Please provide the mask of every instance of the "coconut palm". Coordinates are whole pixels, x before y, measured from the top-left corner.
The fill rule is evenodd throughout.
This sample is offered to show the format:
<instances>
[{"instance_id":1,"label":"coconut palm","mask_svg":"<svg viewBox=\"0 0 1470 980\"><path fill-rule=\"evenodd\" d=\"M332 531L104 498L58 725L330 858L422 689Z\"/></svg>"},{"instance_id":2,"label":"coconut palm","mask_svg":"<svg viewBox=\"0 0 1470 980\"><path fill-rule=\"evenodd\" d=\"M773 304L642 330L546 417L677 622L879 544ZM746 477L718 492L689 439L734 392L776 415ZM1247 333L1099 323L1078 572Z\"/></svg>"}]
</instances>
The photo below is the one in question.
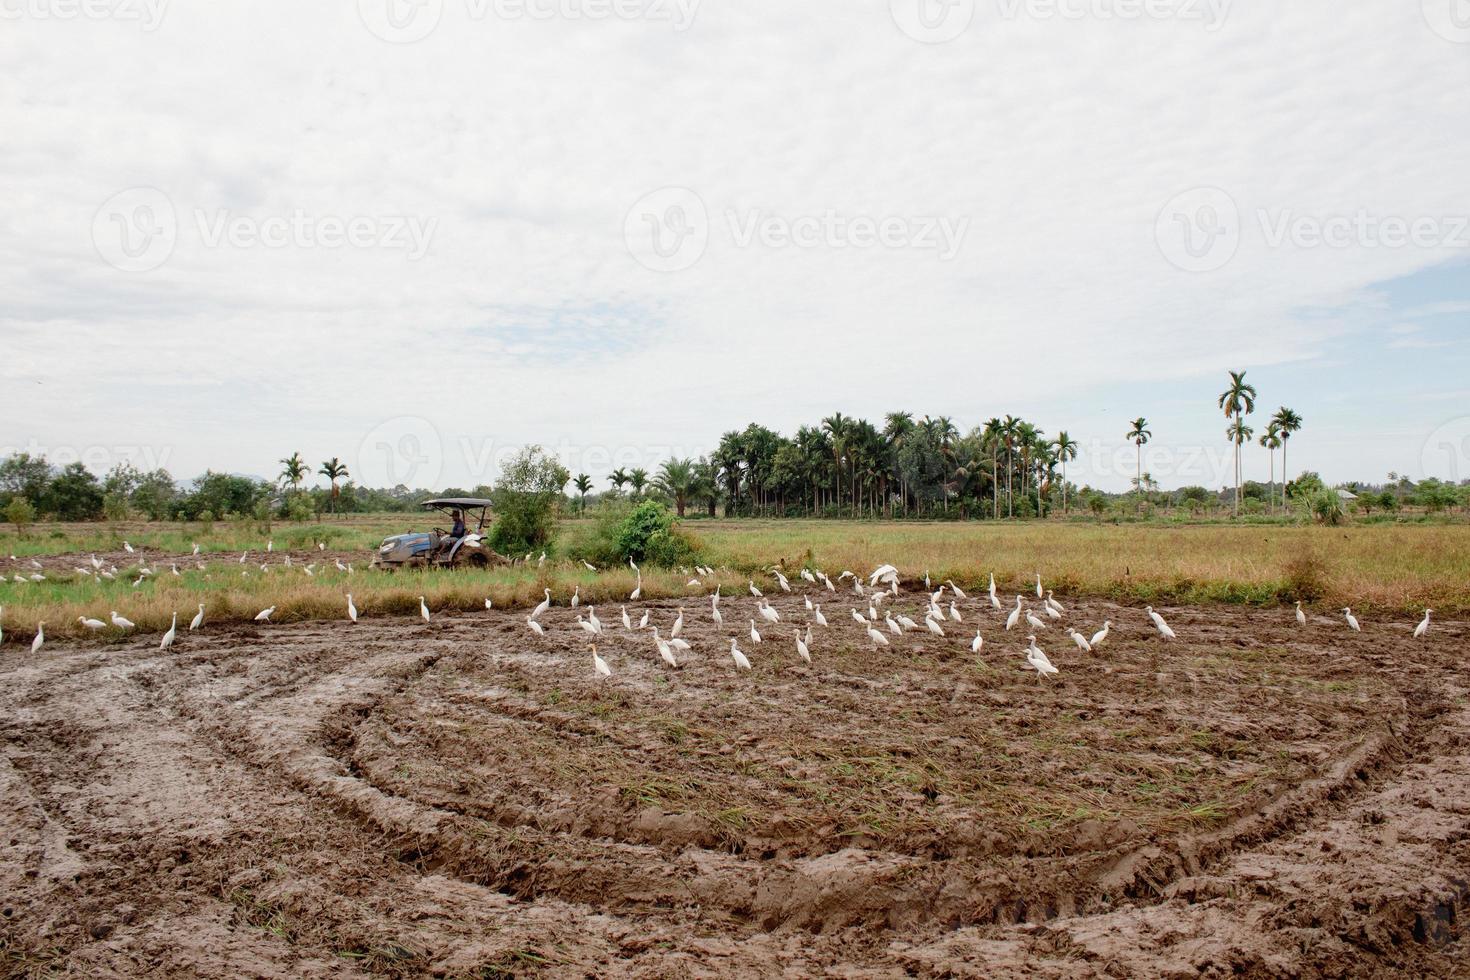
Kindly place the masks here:
<instances>
[{"instance_id":1,"label":"coconut palm","mask_svg":"<svg viewBox=\"0 0 1470 980\"><path fill-rule=\"evenodd\" d=\"M1283 441L1281 437L1278 423L1273 419L1266 430L1260 438L1259 444L1269 450L1271 462L1271 476L1269 486L1269 504L1274 510L1275 498L1274 455L1276 450L1283 446Z\"/></svg>"},{"instance_id":2,"label":"coconut palm","mask_svg":"<svg viewBox=\"0 0 1470 980\"><path fill-rule=\"evenodd\" d=\"M1140 497L1140 512L1141 510L1143 481L1143 473L1141 467L1141 447L1151 439L1152 433L1147 427L1147 420L1142 416L1132 422L1132 427L1126 435L1127 439L1135 444L1137 456L1137 467L1136 484Z\"/></svg>"},{"instance_id":3,"label":"coconut palm","mask_svg":"<svg viewBox=\"0 0 1470 980\"><path fill-rule=\"evenodd\" d=\"M639 468L635 468L628 475L627 480L632 489L632 495L635 499L641 497L644 489L648 485L649 479L649 474L645 469Z\"/></svg>"},{"instance_id":4,"label":"coconut palm","mask_svg":"<svg viewBox=\"0 0 1470 980\"><path fill-rule=\"evenodd\" d=\"M336 457L334 457L323 463L318 472L329 479L330 487L330 500L332 512L336 512L339 496L338 480L344 478L349 475L347 466Z\"/></svg>"},{"instance_id":5,"label":"coconut palm","mask_svg":"<svg viewBox=\"0 0 1470 980\"><path fill-rule=\"evenodd\" d=\"M626 470L622 468L617 468L610 473L608 479L615 492L621 492L623 486L629 482L629 476Z\"/></svg>"},{"instance_id":6,"label":"coconut palm","mask_svg":"<svg viewBox=\"0 0 1470 980\"><path fill-rule=\"evenodd\" d=\"M290 457L280 460L284 467L280 477L285 483L289 484L293 491L298 490L308 471L306 465L299 452L295 452Z\"/></svg>"},{"instance_id":7,"label":"coconut palm","mask_svg":"<svg viewBox=\"0 0 1470 980\"><path fill-rule=\"evenodd\" d=\"M1239 461L1242 445L1253 437L1255 431L1249 426L1245 425L1243 416L1236 414L1226 429L1227 436L1234 444L1237 463L1236 482L1236 515L1238 516L1239 509L1240 477Z\"/></svg>"},{"instance_id":8,"label":"coconut palm","mask_svg":"<svg viewBox=\"0 0 1470 980\"><path fill-rule=\"evenodd\" d=\"M1002 441L1006 449L1007 469L1008 518L1014 518L1013 493L1013 484L1012 480L1014 451L1019 437L1021 420L1007 414L1002 423Z\"/></svg>"},{"instance_id":9,"label":"coconut palm","mask_svg":"<svg viewBox=\"0 0 1470 980\"><path fill-rule=\"evenodd\" d=\"M1298 414L1285 407L1281 407L1272 418L1272 423L1277 426L1282 444L1283 468L1283 505L1285 494L1284 488L1288 478L1287 459L1287 444L1292 434L1300 430L1304 421Z\"/></svg>"},{"instance_id":10,"label":"coconut palm","mask_svg":"<svg viewBox=\"0 0 1470 980\"><path fill-rule=\"evenodd\" d=\"M983 431L983 440L992 465L992 518L998 518L998 494L999 490L998 469L1000 454L1000 450L1004 440L1004 424L1000 419L993 417L985 423Z\"/></svg>"},{"instance_id":11,"label":"coconut palm","mask_svg":"<svg viewBox=\"0 0 1470 980\"><path fill-rule=\"evenodd\" d=\"M1232 419L1238 421L1245 415L1251 414L1254 410L1257 393L1255 388L1245 381L1246 371L1229 371L1230 381L1226 391L1219 396L1218 405L1223 411L1228 421ZM1230 434L1235 446L1234 461L1235 476L1234 516L1239 517L1241 489L1241 446L1244 440L1239 435L1240 427L1227 427L1227 434Z\"/></svg>"},{"instance_id":12,"label":"coconut palm","mask_svg":"<svg viewBox=\"0 0 1470 980\"><path fill-rule=\"evenodd\" d=\"M1062 494L1064 517L1068 512L1066 471L1066 463L1070 460L1076 460L1078 453L1078 446L1065 430L1059 432L1057 439L1053 443L1057 460L1061 467Z\"/></svg>"},{"instance_id":13,"label":"coconut palm","mask_svg":"<svg viewBox=\"0 0 1470 980\"><path fill-rule=\"evenodd\" d=\"M577 489L579 496L579 511L585 515L586 497L594 485L592 479L587 473L580 473L573 479L573 485Z\"/></svg>"},{"instance_id":14,"label":"coconut palm","mask_svg":"<svg viewBox=\"0 0 1470 980\"><path fill-rule=\"evenodd\" d=\"M678 517L684 517L687 502L692 493L696 482L693 462L689 459L679 459L675 458L664 462L661 467L657 482L659 489L673 499Z\"/></svg>"}]
</instances>

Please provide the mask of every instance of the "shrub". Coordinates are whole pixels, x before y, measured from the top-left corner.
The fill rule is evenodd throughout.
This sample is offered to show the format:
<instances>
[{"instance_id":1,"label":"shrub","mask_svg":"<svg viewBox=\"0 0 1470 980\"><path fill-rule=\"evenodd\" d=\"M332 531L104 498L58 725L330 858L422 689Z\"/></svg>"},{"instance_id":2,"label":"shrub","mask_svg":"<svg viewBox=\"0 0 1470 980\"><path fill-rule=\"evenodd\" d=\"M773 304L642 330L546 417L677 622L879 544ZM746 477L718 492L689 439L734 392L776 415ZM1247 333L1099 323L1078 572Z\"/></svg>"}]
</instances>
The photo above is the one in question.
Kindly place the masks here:
<instances>
[{"instance_id":1,"label":"shrub","mask_svg":"<svg viewBox=\"0 0 1470 980\"><path fill-rule=\"evenodd\" d=\"M26 527L34 522L36 514L34 506L24 496L14 496L4 510L5 520L15 526L17 534L23 534Z\"/></svg>"},{"instance_id":2,"label":"shrub","mask_svg":"<svg viewBox=\"0 0 1470 980\"><path fill-rule=\"evenodd\" d=\"M570 479L570 473L538 445L525 448L506 464L490 495L496 519L489 536L492 548L504 555L519 555L545 546L553 535L563 487Z\"/></svg>"},{"instance_id":3,"label":"shrub","mask_svg":"<svg viewBox=\"0 0 1470 980\"><path fill-rule=\"evenodd\" d=\"M634 507L626 503L599 507L594 523L575 528L565 543L564 552L603 567L622 564L630 559L641 564L665 567L691 563L696 551L696 544L679 528L677 519L665 505L655 501L645 501Z\"/></svg>"},{"instance_id":4,"label":"shrub","mask_svg":"<svg viewBox=\"0 0 1470 980\"><path fill-rule=\"evenodd\" d=\"M1341 496L1335 490L1323 489L1314 493L1309 499L1309 509L1314 518L1321 523L1331 526L1335 526L1341 524L1345 516L1345 510Z\"/></svg>"},{"instance_id":5,"label":"shrub","mask_svg":"<svg viewBox=\"0 0 1470 980\"><path fill-rule=\"evenodd\" d=\"M1316 602L1327 593L1327 580L1326 567L1318 555L1309 548L1297 554L1286 566L1284 570L1285 574L1281 599L1288 601Z\"/></svg>"}]
</instances>

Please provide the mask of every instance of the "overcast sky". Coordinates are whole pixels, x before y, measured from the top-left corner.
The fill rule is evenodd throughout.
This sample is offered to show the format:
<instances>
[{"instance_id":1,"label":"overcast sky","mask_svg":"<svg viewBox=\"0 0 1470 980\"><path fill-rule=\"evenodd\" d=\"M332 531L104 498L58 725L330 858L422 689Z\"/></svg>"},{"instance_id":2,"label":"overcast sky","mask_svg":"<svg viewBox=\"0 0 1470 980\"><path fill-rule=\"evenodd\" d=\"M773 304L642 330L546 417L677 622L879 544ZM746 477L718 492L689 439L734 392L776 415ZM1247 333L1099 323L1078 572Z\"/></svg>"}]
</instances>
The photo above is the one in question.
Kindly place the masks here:
<instances>
[{"instance_id":1,"label":"overcast sky","mask_svg":"<svg viewBox=\"0 0 1470 980\"><path fill-rule=\"evenodd\" d=\"M6 393L0 447L82 458L101 471L122 457L189 479L207 467L274 477L281 456L342 457L360 482L468 486L491 478L498 453L539 441L591 474L709 450L723 431L756 421L788 433L835 411L880 422L886 410L952 416L963 429L1009 412L1083 444L1070 478L1122 490L1133 471L1127 421L1144 414L1156 436L1145 464L1164 486L1229 482L1225 421L1214 404L1229 368L1246 369L1262 395L1256 425L1283 403L1306 418L1289 460L1335 481L1400 473L1470 479L1470 3L1465 0L972 0L172 0L0 0L0 383ZM1265 479L1269 457L1252 449L1246 476Z\"/></svg>"}]
</instances>

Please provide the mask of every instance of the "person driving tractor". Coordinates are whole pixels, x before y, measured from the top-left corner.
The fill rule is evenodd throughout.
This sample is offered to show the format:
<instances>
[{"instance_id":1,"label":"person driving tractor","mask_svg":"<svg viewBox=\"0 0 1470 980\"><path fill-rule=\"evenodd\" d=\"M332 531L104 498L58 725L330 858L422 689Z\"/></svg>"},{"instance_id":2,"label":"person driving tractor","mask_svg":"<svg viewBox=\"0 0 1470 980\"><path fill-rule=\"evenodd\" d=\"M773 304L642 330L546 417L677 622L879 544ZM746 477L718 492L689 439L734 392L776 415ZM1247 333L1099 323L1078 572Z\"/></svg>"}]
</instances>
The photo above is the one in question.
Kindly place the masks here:
<instances>
[{"instance_id":1,"label":"person driving tractor","mask_svg":"<svg viewBox=\"0 0 1470 980\"><path fill-rule=\"evenodd\" d=\"M453 522L451 531L440 541L440 550L450 550L462 539L466 536L467 530L462 511L455 509L452 513Z\"/></svg>"}]
</instances>

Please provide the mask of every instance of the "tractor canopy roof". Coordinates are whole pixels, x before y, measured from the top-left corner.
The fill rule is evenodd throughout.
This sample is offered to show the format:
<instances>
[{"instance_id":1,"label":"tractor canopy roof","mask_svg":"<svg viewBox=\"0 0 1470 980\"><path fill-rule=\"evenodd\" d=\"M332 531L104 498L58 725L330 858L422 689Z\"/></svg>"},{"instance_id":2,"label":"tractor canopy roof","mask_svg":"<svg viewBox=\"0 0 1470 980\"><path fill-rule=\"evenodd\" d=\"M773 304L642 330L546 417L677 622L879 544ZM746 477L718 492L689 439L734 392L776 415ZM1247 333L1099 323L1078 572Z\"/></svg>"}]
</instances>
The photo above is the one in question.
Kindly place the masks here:
<instances>
[{"instance_id":1,"label":"tractor canopy roof","mask_svg":"<svg viewBox=\"0 0 1470 980\"><path fill-rule=\"evenodd\" d=\"M467 509L489 508L493 505L489 499L467 498L439 498L423 501L420 505L426 509L458 508Z\"/></svg>"}]
</instances>

